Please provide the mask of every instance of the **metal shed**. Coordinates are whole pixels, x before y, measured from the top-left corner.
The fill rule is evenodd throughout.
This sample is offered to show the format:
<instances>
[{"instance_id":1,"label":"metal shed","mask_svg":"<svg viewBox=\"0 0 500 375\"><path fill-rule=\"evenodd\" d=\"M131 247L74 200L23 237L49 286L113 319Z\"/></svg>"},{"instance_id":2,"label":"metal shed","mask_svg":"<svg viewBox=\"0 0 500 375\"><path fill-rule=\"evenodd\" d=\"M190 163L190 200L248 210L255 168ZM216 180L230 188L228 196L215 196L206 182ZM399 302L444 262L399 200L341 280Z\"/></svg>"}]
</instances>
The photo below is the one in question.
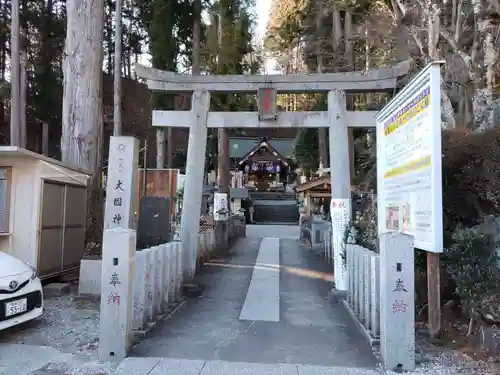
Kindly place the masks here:
<instances>
[{"instance_id":1,"label":"metal shed","mask_svg":"<svg viewBox=\"0 0 500 375\"><path fill-rule=\"evenodd\" d=\"M58 161L19 147L9 146L0 146L0 250L8 253L36 268L38 274L42 279L58 275L79 267L85 244L86 214L87 199L86 188L90 174L82 170L67 166Z\"/></svg>"}]
</instances>

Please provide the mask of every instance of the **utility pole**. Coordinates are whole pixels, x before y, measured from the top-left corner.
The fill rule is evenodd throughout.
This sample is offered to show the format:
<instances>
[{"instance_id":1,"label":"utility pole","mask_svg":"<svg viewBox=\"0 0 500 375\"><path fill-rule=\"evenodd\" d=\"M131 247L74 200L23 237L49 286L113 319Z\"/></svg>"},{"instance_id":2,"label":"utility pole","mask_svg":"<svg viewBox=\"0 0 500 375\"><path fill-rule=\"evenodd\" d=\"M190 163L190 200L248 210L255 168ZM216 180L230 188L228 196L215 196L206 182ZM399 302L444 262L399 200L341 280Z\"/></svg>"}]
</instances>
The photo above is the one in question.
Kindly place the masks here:
<instances>
[{"instance_id":1,"label":"utility pole","mask_svg":"<svg viewBox=\"0 0 500 375\"><path fill-rule=\"evenodd\" d=\"M10 121L10 145L15 146L20 146L20 112L21 108L20 101L20 26L20 0L12 0L11 3L11 81L11 98Z\"/></svg>"},{"instance_id":2,"label":"utility pole","mask_svg":"<svg viewBox=\"0 0 500 375\"><path fill-rule=\"evenodd\" d=\"M116 0L115 17L115 42L114 71L114 113L113 120L114 124L113 131L113 136L120 136L122 133L122 122L121 99L121 76L122 54L122 0Z\"/></svg>"},{"instance_id":3,"label":"utility pole","mask_svg":"<svg viewBox=\"0 0 500 375\"><path fill-rule=\"evenodd\" d=\"M227 129L223 128L218 128L218 149L217 172L217 182L220 192L227 193L229 198L230 167L229 162L229 138ZM223 33L222 24L223 20L222 13L222 8L220 6L218 16L218 28L217 32L218 36L217 53L217 69L219 74L221 73L222 61L222 39Z\"/></svg>"}]
</instances>

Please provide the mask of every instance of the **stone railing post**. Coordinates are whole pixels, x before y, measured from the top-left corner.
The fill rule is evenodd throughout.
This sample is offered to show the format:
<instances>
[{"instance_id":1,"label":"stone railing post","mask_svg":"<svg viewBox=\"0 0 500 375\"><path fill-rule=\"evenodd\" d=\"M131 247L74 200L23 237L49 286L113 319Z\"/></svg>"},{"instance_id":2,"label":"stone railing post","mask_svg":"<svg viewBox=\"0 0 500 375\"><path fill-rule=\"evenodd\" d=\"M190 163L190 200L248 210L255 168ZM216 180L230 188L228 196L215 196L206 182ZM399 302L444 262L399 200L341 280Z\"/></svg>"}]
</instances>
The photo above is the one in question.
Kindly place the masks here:
<instances>
[{"instance_id":1,"label":"stone railing post","mask_svg":"<svg viewBox=\"0 0 500 375\"><path fill-rule=\"evenodd\" d=\"M104 230L103 243L100 318L99 353L99 360L104 361L121 361L127 356L132 345L133 310L134 292L133 285L135 281L136 251L136 234L135 230L120 228Z\"/></svg>"},{"instance_id":2,"label":"stone railing post","mask_svg":"<svg viewBox=\"0 0 500 375\"><path fill-rule=\"evenodd\" d=\"M414 246L413 237L395 232L380 235L380 271L381 275L380 286L380 342L381 354L385 368L389 370L413 371L415 367L415 307L414 284Z\"/></svg>"}]
</instances>

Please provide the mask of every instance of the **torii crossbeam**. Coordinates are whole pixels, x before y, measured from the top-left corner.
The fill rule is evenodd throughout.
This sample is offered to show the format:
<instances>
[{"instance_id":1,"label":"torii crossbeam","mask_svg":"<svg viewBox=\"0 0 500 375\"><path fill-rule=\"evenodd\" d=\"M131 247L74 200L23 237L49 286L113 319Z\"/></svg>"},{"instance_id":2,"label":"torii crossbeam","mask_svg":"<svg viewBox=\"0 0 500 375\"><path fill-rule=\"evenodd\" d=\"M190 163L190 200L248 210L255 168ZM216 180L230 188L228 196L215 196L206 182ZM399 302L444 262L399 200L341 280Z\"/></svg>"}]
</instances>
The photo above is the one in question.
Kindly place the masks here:
<instances>
[{"instance_id":1,"label":"torii crossbeam","mask_svg":"<svg viewBox=\"0 0 500 375\"><path fill-rule=\"evenodd\" d=\"M204 162L208 127L221 128L237 127L236 128L329 127L330 171L331 177L332 201L342 202L341 207L346 208L332 222L335 263L335 287L343 292L347 286L341 254L344 230L350 219L350 181L348 127L375 127L374 112L355 112L347 111L345 93L394 91L398 78L407 75L410 65L408 60L390 67L364 72L282 75L235 75L189 76L159 70L135 64L135 72L141 78L146 79L149 89L156 91L164 91L172 93L193 92L191 111L153 111L153 126L190 127L189 135L184 196L189 198L184 200L181 222L181 238L184 244L185 279L191 279L194 275L205 162ZM328 92L328 112L278 112L270 115L254 112L210 112L210 92L229 93L227 92L256 93L265 89L271 89L280 93Z\"/></svg>"},{"instance_id":2,"label":"torii crossbeam","mask_svg":"<svg viewBox=\"0 0 500 375\"><path fill-rule=\"evenodd\" d=\"M406 75L409 71L410 61L403 61L391 67L364 71L333 73L278 75L214 75L196 76L184 75L143 66L139 64L135 64L135 72L141 78L146 79L149 89L156 91L167 91L172 93L191 92L201 90L207 90L213 92L244 92L248 93L255 92L260 88L272 87L283 93L327 92L334 89L349 92L379 92L392 91L396 85L398 78Z\"/></svg>"}]
</instances>

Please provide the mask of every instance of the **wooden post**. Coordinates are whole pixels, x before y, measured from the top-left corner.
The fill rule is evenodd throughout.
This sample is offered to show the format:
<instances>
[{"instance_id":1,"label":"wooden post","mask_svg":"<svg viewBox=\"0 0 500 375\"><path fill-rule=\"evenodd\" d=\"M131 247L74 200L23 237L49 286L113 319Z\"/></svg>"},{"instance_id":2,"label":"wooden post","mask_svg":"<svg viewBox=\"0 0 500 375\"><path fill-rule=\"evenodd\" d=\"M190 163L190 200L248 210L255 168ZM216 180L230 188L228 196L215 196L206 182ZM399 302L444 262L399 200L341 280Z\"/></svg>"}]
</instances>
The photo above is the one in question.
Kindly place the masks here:
<instances>
[{"instance_id":1,"label":"wooden post","mask_svg":"<svg viewBox=\"0 0 500 375\"><path fill-rule=\"evenodd\" d=\"M439 253L427 252L427 278L428 300L428 321L429 337L434 338L440 337L441 332L441 312L440 289L440 262ZM439 59L439 55L437 47L439 39L439 14L433 10L429 2L429 9L427 9L428 25L428 35L427 42L429 57L433 60ZM440 81L437 85L440 95L442 99L442 92L440 83L442 80L441 73L431 75ZM438 107L443 104L438 99L435 105ZM440 114L438 119L441 119ZM442 230L442 224L440 229Z\"/></svg>"},{"instance_id":2,"label":"wooden post","mask_svg":"<svg viewBox=\"0 0 500 375\"><path fill-rule=\"evenodd\" d=\"M427 279L428 301L428 312L429 336L432 338L436 338L440 336L441 332L441 312L440 289L440 253L427 252Z\"/></svg>"}]
</instances>

